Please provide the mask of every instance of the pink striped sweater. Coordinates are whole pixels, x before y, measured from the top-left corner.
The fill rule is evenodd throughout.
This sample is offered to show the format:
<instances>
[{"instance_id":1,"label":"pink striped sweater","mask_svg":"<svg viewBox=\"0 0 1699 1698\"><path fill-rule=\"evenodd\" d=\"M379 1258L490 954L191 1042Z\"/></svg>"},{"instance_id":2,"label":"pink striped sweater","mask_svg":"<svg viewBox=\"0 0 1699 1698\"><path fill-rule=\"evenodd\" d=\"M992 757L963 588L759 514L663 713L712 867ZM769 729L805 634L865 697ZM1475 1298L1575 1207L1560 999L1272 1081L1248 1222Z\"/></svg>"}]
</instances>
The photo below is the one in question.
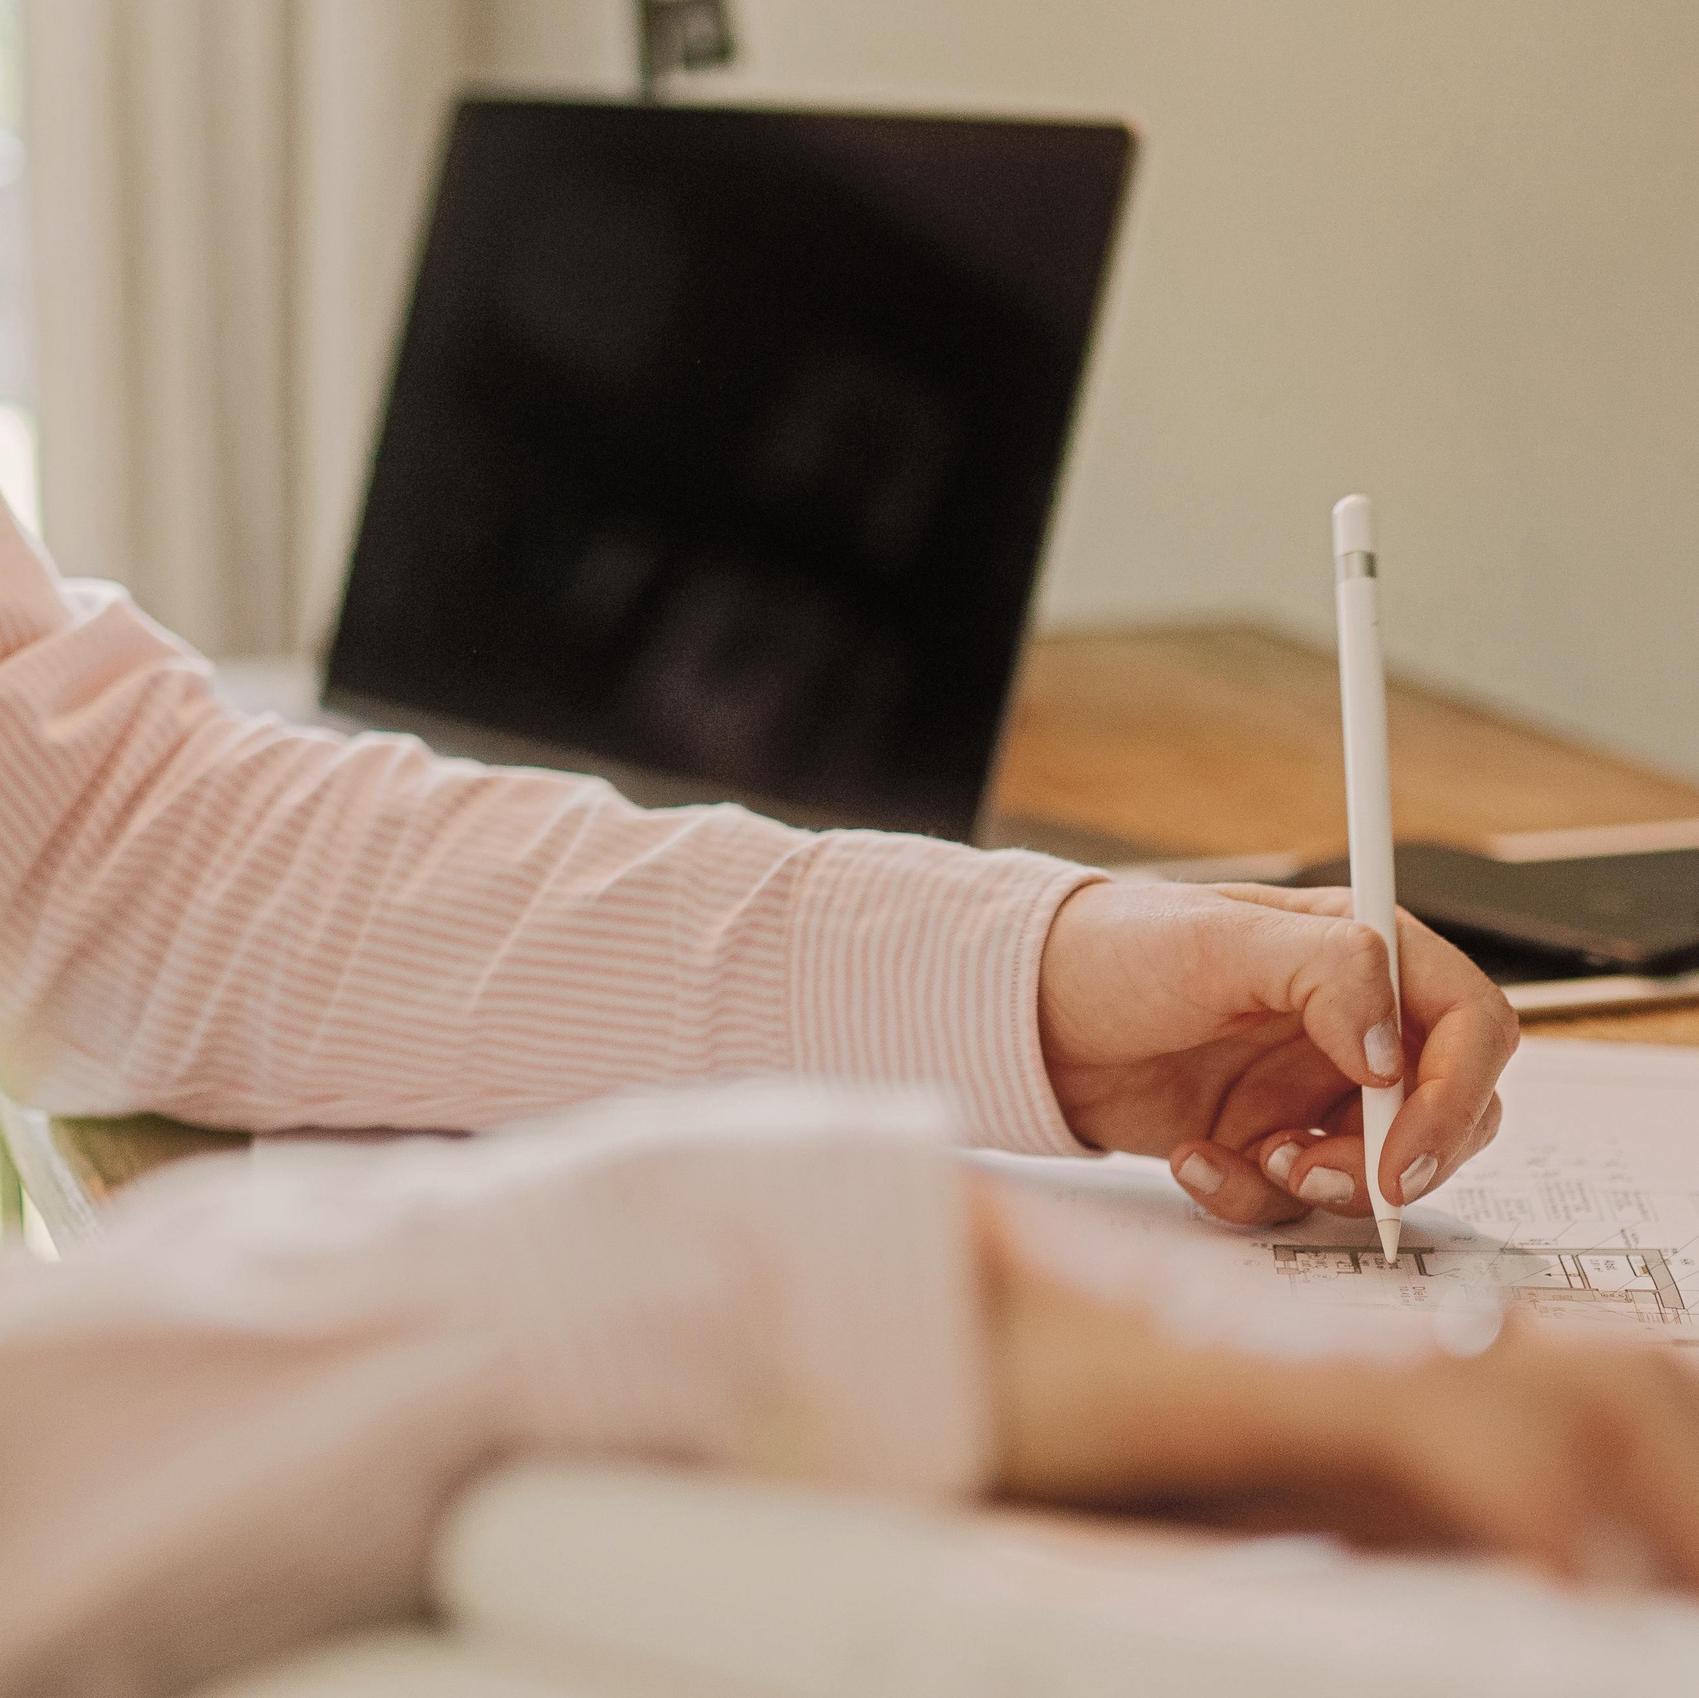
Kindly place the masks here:
<instances>
[{"instance_id":1,"label":"pink striped sweater","mask_svg":"<svg viewBox=\"0 0 1699 1698\"><path fill-rule=\"evenodd\" d=\"M263 1130L295 1125L480 1128L631 1085L771 1073L950 1084L988 1141L1019 1151L1071 1150L1038 1054L1035 1013L1038 960L1053 910L1089 874L1046 858L870 832L800 833L726 805L643 812L600 781L436 759L413 740L370 735L350 741L229 713L212 696L207 667L109 586L60 584L8 519L0 536L0 1022L0 1087L53 1110L98 1113L150 1108L202 1123Z\"/></svg>"},{"instance_id":2,"label":"pink striped sweater","mask_svg":"<svg viewBox=\"0 0 1699 1698\"><path fill-rule=\"evenodd\" d=\"M1075 1149L1045 1076L1035 1025L1038 960L1056 906L1092 873L1043 858L863 832L805 834L724 806L641 812L598 781L444 761L404 738L341 739L229 713L210 693L207 667L108 586L62 583L0 505L0 1086L58 1112L159 1111L215 1125L487 1129L624 1090L783 1074L834 1085L641 1097L583 1110L547 1135L226 1160L142 1189L101 1244L57 1266L0 1261L0 1693L155 1694L306 1635L420 1606L431 1526L458 1484L499 1455L625 1452L915 1492L971 1491L986 1468L976 1304L949 1137L1050 1154ZM921 1082L944 1085L954 1106L847 1090Z\"/></svg>"}]
</instances>

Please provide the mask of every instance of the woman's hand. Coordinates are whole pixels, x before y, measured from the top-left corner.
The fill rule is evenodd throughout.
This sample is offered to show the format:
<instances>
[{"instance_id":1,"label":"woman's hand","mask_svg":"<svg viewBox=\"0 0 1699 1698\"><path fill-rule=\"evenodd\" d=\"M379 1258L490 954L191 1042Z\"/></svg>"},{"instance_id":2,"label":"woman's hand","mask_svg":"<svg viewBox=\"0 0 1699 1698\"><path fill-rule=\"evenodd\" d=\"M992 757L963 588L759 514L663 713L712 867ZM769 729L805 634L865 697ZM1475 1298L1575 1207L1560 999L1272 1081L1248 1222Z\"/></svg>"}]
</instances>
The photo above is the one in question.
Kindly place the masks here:
<instances>
[{"instance_id":1,"label":"woman's hand","mask_svg":"<svg viewBox=\"0 0 1699 1698\"><path fill-rule=\"evenodd\" d=\"M975 1181L1001 1487L1020 1499L1161 1512L1243 1529L1328 1531L1364 1544L1506 1553L1563 1578L1586 1578L1608 1552L1614 1574L1699 1591L1699 1379L1671 1347L1589 1333L1560 1336L1511 1319L1489 1349L1465 1358L1428 1349L1398 1361L1315 1355L1283 1360L1185 1336L1126 1295L1124 1278L1083 1279L1067 1267L1091 1252L1091 1233L1072 1212L1044 1219L1046 1202L985 1175Z\"/></svg>"},{"instance_id":2,"label":"woman's hand","mask_svg":"<svg viewBox=\"0 0 1699 1698\"><path fill-rule=\"evenodd\" d=\"M1400 933L1404 1034L1399 1050L1387 954L1376 932L1351 920L1347 891L1102 883L1077 890L1060 908L1047 941L1040 976L1040 1032L1052 1084L1074 1134L1094 1146L1163 1157L1195 1200L1224 1220L1249 1224L1291 1220L1316 1204L1341 1215L1367 1215L1359 1087L1407 1077L1409 1096L1386 1141L1379 1179L1389 1200L1407 1203L1435 1187L1494 1137L1500 1115L1495 1085L1517 1042L1517 1022L1502 994L1462 953L1405 914Z\"/></svg>"}]
</instances>

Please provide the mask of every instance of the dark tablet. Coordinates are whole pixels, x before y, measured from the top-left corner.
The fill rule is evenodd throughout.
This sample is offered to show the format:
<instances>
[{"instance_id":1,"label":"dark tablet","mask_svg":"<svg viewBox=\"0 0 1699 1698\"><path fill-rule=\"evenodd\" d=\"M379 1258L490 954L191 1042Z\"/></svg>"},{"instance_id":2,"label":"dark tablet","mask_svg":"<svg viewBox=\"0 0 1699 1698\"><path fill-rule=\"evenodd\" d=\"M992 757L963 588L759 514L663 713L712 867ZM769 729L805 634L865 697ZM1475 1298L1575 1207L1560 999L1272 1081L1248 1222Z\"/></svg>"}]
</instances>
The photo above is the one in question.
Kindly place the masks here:
<instances>
[{"instance_id":1,"label":"dark tablet","mask_svg":"<svg viewBox=\"0 0 1699 1698\"><path fill-rule=\"evenodd\" d=\"M1395 854L1400 904L1462 945L1503 982L1564 978L1580 971L1670 974L1699 966L1699 848L1551 860L1501 861L1440 844L1401 844ZM1349 883L1348 863L1341 861L1307 869L1291 882L1309 885Z\"/></svg>"}]
</instances>

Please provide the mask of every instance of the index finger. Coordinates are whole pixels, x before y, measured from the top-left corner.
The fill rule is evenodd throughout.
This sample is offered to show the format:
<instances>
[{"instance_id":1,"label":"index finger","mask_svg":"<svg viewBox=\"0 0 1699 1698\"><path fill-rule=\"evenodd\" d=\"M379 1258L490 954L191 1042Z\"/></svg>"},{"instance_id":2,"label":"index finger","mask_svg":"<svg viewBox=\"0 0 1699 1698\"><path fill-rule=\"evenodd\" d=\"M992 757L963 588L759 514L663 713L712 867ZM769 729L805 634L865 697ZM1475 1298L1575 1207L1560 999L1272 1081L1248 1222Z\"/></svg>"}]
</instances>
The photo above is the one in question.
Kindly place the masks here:
<instances>
[{"instance_id":1,"label":"index finger","mask_svg":"<svg viewBox=\"0 0 1699 1698\"><path fill-rule=\"evenodd\" d=\"M1402 908L1398 911L1401 1003L1406 1019L1433 1035L1453 1012L1468 1011L1467 1028L1496 1027L1501 1053L1497 1065L1499 1072L1514 1051L1519 1034L1516 1018L1500 988L1460 950ZM1215 888L1234 899L1286 910L1330 916L1350 915L1351 891L1339 888L1297 888L1226 883ZM1482 1105L1496 1080L1496 1071L1481 1098Z\"/></svg>"},{"instance_id":2,"label":"index finger","mask_svg":"<svg viewBox=\"0 0 1699 1698\"><path fill-rule=\"evenodd\" d=\"M1499 1079L1519 1040L1518 1020L1502 992L1463 952L1401 909L1399 916L1400 993L1407 1026L1424 1035L1404 1106L1389 1132L1380 1168L1383 1190L1422 1155L1432 1155L1440 1172L1449 1171L1486 1114ZM1276 887L1229 886L1226 894L1271 906L1329 914L1349 911L1349 891L1280 889Z\"/></svg>"}]
</instances>

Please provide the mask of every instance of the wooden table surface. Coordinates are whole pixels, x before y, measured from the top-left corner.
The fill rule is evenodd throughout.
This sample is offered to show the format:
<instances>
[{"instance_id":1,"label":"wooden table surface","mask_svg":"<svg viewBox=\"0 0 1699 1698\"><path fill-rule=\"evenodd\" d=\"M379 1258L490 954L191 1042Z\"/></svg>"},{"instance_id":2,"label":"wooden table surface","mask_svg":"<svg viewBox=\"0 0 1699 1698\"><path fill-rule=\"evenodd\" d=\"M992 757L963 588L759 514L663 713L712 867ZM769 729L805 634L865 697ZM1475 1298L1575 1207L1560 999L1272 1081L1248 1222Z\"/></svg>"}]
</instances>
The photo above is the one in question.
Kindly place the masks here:
<instances>
[{"instance_id":1,"label":"wooden table surface","mask_svg":"<svg viewBox=\"0 0 1699 1698\"><path fill-rule=\"evenodd\" d=\"M1344 819L1336 676L1332 656L1251 627L1214 626L1053 636L1029 647L1005 745L996 798L1002 811L1130 839L1173 855L1226 855L1280 849L1316 858L1343 850ZM1388 702L1399 835L1471 843L1504 832L1699 818L1699 786L1395 681ZM56 1182L94 1201L165 1160L230 1143L217 1135L176 1129L153 1118L119 1123L38 1119L37 1159L51 1164ZM1543 1018L1539 1029L1564 1035L1699 1045L1699 1006L1626 1013Z\"/></svg>"},{"instance_id":2,"label":"wooden table surface","mask_svg":"<svg viewBox=\"0 0 1699 1698\"><path fill-rule=\"evenodd\" d=\"M1333 656L1249 626L1204 627L1049 637L1030 645L1011 718L997 792L1002 810L1123 836L1172 854L1233 854L1278 849L1318 858L1344 849L1344 797L1337 678ZM1389 736L1395 787L1395 830L1400 837L1472 842L1503 832L1699 817L1699 786L1395 681L1389 691Z\"/></svg>"},{"instance_id":3,"label":"wooden table surface","mask_svg":"<svg viewBox=\"0 0 1699 1698\"><path fill-rule=\"evenodd\" d=\"M1051 636L1030 645L1007 734L997 792L999 809L1152 845L1163 855L1234 855L1282 849L1315 860L1344 852L1344 786L1334 656L1253 627L1215 625ZM1389 727L1397 835L1474 845L1503 833L1699 818L1699 786L1395 680L1389 688ZM1699 1005L1616 1013L1541 1017L1538 1029L1557 1035L1699 1045Z\"/></svg>"}]
</instances>

